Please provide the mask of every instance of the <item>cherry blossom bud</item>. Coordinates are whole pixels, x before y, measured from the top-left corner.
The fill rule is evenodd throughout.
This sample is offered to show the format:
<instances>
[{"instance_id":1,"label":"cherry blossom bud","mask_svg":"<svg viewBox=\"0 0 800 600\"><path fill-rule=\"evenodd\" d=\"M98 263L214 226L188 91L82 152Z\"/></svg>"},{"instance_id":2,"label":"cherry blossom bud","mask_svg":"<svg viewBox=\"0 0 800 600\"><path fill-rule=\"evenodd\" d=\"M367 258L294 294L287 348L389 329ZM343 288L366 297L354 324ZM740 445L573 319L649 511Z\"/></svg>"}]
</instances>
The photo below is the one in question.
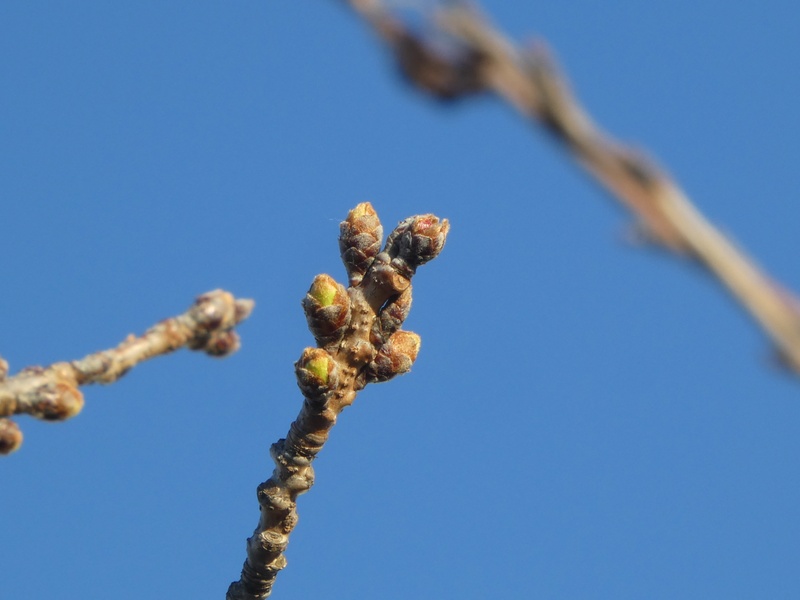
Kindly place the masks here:
<instances>
[{"instance_id":1,"label":"cherry blossom bud","mask_svg":"<svg viewBox=\"0 0 800 600\"><path fill-rule=\"evenodd\" d=\"M380 250L380 246L383 235L383 229L375 211L369 201L360 204L350 211L345 221L341 222L339 241L341 256L348 274L351 285L355 286L359 284L374 258Z\"/></svg>"},{"instance_id":2,"label":"cherry blossom bud","mask_svg":"<svg viewBox=\"0 0 800 600\"><path fill-rule=\"evenodd\" d=\"M300 359L295 365L295 370L298 384L304 396L310 399L319 399L334 387L337 379L338 369L334 360L326 351L320 348L306 348Z\"/></svg>"},{"instance_id":3,"label":"cherry blossom bud","mask_svg":"<svg viewBox=\"0 0 800 600\"><path fill-rule=\"evenodd\" d=\"M317 276L302 303L307 319L309 329L319 344L323 346L340 340L350 319L350 299L346 289L329 276L324 274Z\"/></svg>"},{"instance_id":4,"label":"cherry blossom bud","mask_svg":"<svg viewBox=\"0 0 800 600\"><path fill-rule=\"evenodd\" d=\"M445 219L440 220L435 215L429 214L409 218L401 222L390 235L386 243L385 250L392 258L392 265L405 276L410 278L415 272L416 268L438 256L444 246L449 228L449 222Z\"/></svg>"},{"instance_id":5,"label":"cherry blossom bud","mask_svg":"<svg viewBox=\"0 0 800 600\"><path fill-rule=\"evenodd\" d=\"M373 329L372 341L379 344L383 343L394 333L398 331L409 314L412 302L412 288L409 286L400 294L389 300L383 308L381 309Z\"/></svg>"},{"instance_id":6,"label":"cherry blossom bud","mask_svg":"<svg viewBox=\"0 0 800 600\"><path fill-rule=\"evenodd\" d=\"M418 354L421 342L420 337L415 333L400 330L394 333L389 339L379 350L374 360L369 366L369 381L382 382L409 371Z\"/></svg>"}]
</instances>

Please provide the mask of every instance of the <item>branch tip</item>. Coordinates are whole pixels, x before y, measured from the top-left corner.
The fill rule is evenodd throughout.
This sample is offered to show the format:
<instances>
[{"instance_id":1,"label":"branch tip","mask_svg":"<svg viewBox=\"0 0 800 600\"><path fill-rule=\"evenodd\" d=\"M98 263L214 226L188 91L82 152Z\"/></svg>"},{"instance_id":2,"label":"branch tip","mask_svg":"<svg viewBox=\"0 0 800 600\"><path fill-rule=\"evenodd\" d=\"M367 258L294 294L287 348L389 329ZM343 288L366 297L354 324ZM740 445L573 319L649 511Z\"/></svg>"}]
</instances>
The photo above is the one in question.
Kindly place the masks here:
<instances>
[{"instance_id":1,"label":"branch tip","mask_svg":"<svg viewBox=\"0 0 800 600\"><path fill-rule=\"evenodd\" d=\"M285 565L284 551L288 543L288 535L297 523L296 498L311 488L314 482L312 462L323 447L342 410L352 404L358 391L370 382L385 381L410 369L419 352L420 338L416 334L399 330L411 306L411 278L416 267L435 257L442 249L450 225L432 215L413 217L402 222L387 242L387 251L379 252L383 229L370 203L362 203L350 211L340 227L339 245L351 285L348 289L327 275L317 275L302 302L309 326L319 346L305 349L295 365L296 380L305 400L286 437L271 446L270 451L275 467L271 477L257 487L257 495L261 510L259 522L254 535L248 539L247 556L239 581L230 584L227 599L264 598L270 595L277 572Z\"/></svg>"}]
</instances>

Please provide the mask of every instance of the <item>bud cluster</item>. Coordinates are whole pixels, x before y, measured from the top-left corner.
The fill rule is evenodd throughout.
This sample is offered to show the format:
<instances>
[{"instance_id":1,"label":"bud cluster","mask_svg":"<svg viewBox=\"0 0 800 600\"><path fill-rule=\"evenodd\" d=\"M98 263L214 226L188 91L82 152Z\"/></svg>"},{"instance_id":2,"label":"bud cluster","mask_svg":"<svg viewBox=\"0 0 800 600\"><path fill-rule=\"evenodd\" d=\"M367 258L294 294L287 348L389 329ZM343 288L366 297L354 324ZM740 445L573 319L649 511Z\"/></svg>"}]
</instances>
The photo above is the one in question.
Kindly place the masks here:
<instances>
[{"instance_id":1,"label":"bud cluster","mask_svg":"<svg viewBox=\"0 0 800 600\"><path fill-rule=\"evenodd\" d=\"M316 277L302 301L309 328L318 344L318 348L307 348L295 366L298 384L305 397L314 405L336 398L348 398L347 391L354 392L370 382L382 382L409 371L419 352L420 340L418 335L401 329L412 305L411 278L417 267L436 257L443 248L450 224L432 215L412 217L401 222L387 239L384 249L380 251L382 228L376 213L370 203L362 203L350 211L345 221L341 223L339 241L342 258L352 287L347 288L325 273Z\"/></svg>"}]
</instances>

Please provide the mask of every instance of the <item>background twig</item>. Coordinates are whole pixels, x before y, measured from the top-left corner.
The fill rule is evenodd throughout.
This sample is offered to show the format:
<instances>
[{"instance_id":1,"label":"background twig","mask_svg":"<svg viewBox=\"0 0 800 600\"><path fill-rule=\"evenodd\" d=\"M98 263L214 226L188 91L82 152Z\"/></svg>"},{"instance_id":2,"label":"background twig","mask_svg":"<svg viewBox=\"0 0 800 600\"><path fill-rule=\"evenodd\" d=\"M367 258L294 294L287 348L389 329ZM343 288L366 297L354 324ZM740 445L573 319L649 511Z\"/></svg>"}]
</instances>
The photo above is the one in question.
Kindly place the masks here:
<instances>
[{"instance_id":1,"label":"background twig","mask_svg":"<svg viewBox=\"0 0 800 600\"><path fill-rule=\"evenodd\" d=\"M52 421L65 420L78 414L83 407L84 401L78 386L94 383L113 383L142 361L171 352L185 346L193 350L201 350L212 356L225 356L239 349L239 337L233 328L248 317L254 305L250 299L235 299L228 291L214 290L198 297L193 306L184 314L161 322L139 337L131 335L116 348L91 354L79 360L56 363L46 367L28 367L13 377L3 378L8 365L1 359L3 373L0 373L0 418L0 454L6 454L18 449L23 440L18 426L5 417L17 414L27 414L40 419Z\"/></svg>"},{"instance_id":2,"label":"background twig","mask_svg":"<svg viewBox=\"0 0 800 600\"><path fill-rule=\"evenodd\" d=\"M741 250L734 245L701 215L676 183L644 155L613 140L597 128L573 95L564 76L544 44L538 43L526 48L517 48L471 7L459 2L445 4L427 21L431 30L420 33L407 26L379 0L349 0L348 5L367 22L393 51L401 68L409 80L420 88L443 100L451 100L479 92L492 92L549 133L570 152L574 159L614 197L636 216L649 239L675 254L695 260L716 277L753 317L773 341L784 364L800 375L800 301L773 281Z\"/></svg>"}]
</instances>

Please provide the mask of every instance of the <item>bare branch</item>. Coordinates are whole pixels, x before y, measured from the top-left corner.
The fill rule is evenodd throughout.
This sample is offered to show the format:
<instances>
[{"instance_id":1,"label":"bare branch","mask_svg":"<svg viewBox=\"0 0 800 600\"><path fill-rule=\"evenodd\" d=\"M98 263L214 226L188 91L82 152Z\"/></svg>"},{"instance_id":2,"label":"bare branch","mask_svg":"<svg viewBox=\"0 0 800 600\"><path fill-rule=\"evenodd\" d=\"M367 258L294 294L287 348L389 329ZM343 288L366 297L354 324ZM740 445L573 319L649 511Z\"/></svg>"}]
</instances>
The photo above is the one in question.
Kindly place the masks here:
<instances>
[{"instance_id":1,"label":"bare branch","mask_svg":"<svg viewBox=\"0 0 800 600\"><path fill-rule=\"evenodd\" d=\"M247 542L247 557L239 580L229 586L227 600L254 600L270 596L277 573L287 565L284 552L297 521L296 502L299 495L308 491L315 481L312 462L322 448L343 409L353 403L357 393L369 383L386 381L410 370L419 350L420 338L416 334L399 329L408 313L411 302L411 279L417 267L436 257L444 245L449 227L448 222L429 215L413 217L400 223L388 238L383 251L379 252L382 227L371 204L363 203L353 209L341 225L340 250L352 286L347 289L327 275L317 275L303 302L310 329L318 344L317 348L306 348L295 366L298 384L305 399L300 412L285 438L272 445L271 453L275 466L272 476L257 489L261 515L256 530Z\"/></svg>"},{"instance_id":2,"label":"bare branch","mask_svg":"<svg viewBox=\"0 0 800 600\"><path fill-rule=\"evenodd\" d=\"M28 367L12 377L0 377L0 417L6 417L17 414L27 414L45 420L57 421L73 417L82 409L84 402L79 386L94 383L112 383L142 361L171 352L185 346L193 350L201 350L212 356L225 356L236 351L240 344L238 335L232 328L248 317L254 305L252 300L236 299L226 291L216 290L200 296L186 313L160 322L140 337L131 335L116 348L95 353L76 361L55 363L47 367ZM8 419L0 418L0 453L8 453L18 448L23 438L18 427ZM0 371L7 371L7 364L0 358Z\"/></svg>"},{"instance_id":3,"label":"bare branch","mask_svg":"<svg viewBox=\"0 0 800 600\"><path fill-rule=\"evenodd\" d=\"M366 21L393 51L400 67L411 82L442 100L451 100L481 91L493 93L548 132L570 152L574 159L614 197L635 215L650 238L671 252L699 263L718 279L753 317L773 341L787 367L800 375L800 301L773 281L740 249L735 246L699 213L676 183L642 154L615 141L597 128L570 90L565 78L544 45L540 43L519 50L472 8L460 2L444 3L429 19L430 32L415 32L389 10L383 0L346 0L346 4Z\"/></svg>"}]
</instances>

